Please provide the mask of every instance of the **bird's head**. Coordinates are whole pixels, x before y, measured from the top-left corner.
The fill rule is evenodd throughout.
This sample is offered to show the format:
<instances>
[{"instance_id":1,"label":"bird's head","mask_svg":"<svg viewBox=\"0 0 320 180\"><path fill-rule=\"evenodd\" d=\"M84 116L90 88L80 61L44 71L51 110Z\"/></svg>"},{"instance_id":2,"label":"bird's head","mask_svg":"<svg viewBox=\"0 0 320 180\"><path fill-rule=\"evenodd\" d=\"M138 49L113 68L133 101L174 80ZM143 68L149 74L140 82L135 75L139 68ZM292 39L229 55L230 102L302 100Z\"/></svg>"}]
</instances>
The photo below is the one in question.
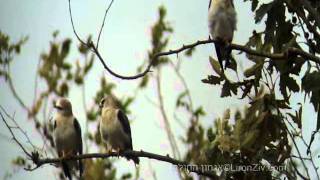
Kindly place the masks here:
<instances>
[{"instance_id":1,"label":"bird's head","mask_svg":"<svg viewBox=\"0 0 320 180\"><path fill-rule=\"evenodd\" d=\"M233 0L210 0L209 7L212 6L219 6L223 8L224 9L226 9L230 8L234 6L233 4Z\"/></svg>"},{"instance_id":2,"label":"bird's head","mask_svg":"<svg viewBox=\"0 0 320 180\"><path fill-rule=\"evenodd\" d=\"M58 113L60 113L66 116L71 116L72 114L72 108L71 104L69 100L65 98L61 98L59 99L54 102L54 108L57 109Z\"/></svg>"},{"instance_id":3,"label":"bird's head","mask_svg":"<svg viewBox=\"0 0 320 180\"><path fill-rule=\"evenodd\" d=\"M113 95L109 95L101 99L100 104L99 102L99 107L102 108L110 107L114 108L118 108L119 107L119 103L117 99Z\"/></svg>"}]
</instances>

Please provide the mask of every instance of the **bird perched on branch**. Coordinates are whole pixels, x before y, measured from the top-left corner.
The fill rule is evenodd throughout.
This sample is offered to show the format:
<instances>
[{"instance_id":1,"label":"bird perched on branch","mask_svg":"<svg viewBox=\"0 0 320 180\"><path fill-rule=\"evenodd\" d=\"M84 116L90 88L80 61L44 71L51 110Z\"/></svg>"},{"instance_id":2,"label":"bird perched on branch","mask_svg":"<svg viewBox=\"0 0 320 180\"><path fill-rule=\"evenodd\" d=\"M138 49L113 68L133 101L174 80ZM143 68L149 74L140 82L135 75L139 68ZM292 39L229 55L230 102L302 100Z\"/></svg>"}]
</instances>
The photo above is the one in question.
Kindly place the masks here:
<instances>
[{"instance_id":1,"label":"bird perched on branch","mask_svg":"<svg viewBox=\"0 0 320 180\"><path fill-rule=\"evenodd\" d=\"M99 127L101 137L104 143L106 143L108 152L114 150L119 153L128 150L133 150L132 143L131 131L129 121L125 113L120 109L119 104L115 97L110 95L101 100L100 105L101 111L101 115ZM127 157L128 161L130 159L134 161L135 164L139 164L139 157Z\"/></svg>"},{"instance_id":2,"label":"bird perched on branch","mask_svg":"<svg viewBox=\"0 0 320 180\"><path fill-rule=\"evenodd\" d=\"M54 128L53 135L55 146L57 152L59 157L63 158L73 156L78 154L81 155L82 153L82 142L81 129L79 123L75 117L73 116L71 103L68 99L64 98L60 98L54 103L54 107L57 111L54 118ZM75 168L79 169L80 178L83 172L83 168L82 161L78 160L79 161L63 161L62 166L65 176L72 180L71 170Z\"/></svg>"},{"instance_id":3,"label":"bird perched on branch","mask_svg":"<svg viewBox=\"0 0 320 180\"><path fill-rule=\"evenodd\" d=\"M210 0L209 4L208 23L210 36L215 40L216 40L215 47L218 60L223 72L224 70L223 61L226 61L226 68L230 63L231 49L229 46L232 41L234 33L236 29L236 12L234 8L233 0Z\"/></svg>"}]
</instances>

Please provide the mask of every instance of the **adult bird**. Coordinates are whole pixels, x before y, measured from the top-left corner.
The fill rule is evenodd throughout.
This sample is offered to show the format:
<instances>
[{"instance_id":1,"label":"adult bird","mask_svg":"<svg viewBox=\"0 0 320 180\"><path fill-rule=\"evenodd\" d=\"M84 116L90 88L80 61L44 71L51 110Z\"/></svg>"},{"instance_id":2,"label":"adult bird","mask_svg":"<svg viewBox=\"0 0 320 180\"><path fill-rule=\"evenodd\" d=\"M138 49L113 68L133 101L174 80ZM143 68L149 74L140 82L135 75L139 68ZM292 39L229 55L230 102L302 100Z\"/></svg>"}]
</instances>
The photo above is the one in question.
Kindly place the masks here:
<instances>
[{"instance_id":1,"label":"adult bird","mask_svg":"<svg viewBox=\"0 0 320 180\"><path fill-rule=\"evenodd\" d=\"M216 40L215 47L218 60L221 67L224 72L223 61L226 61L226 68L230 64L231 48L228 46L231 44L236 26L237 21L236 18L236 12L234 8L233 0L210 0L209 4L208 23L210 36L215 40Z\"/></svg>"},{"instance_id":2,"label":"adult bird","mask_svg":"<svg viewBox=\"0 0 320 180\"><path fill-rule=\"evenodd\" d=\"M112 152L110 151L114 150L119 153L128 150L133 150L132 143L132 139L130 126L129 121L125 113L120 109L119 104L115 97L110 95L101 100L99 105L101 109L101 115L99 127L100 132L102 140L107 146L107 151ZM139 158L134 156L130 157L127 157L128 161L130 159L134 161L135 164L139 164Z\"/></svg>"},{"instance_id":3,"label":"adult bird","mask_svg":"<svg viewBox=\"0 0 320 180\"><path fill-rule=\"evenodd\" d=\"M81 155L82 153L82 142L81 129L79 123L73 114L72 110L72 106L69 100L65 98L60 98L54 103L54 107L57 111L54 118L54 128L53 135L55 146L57 152L59 157L63 158L73 156L78 154ZM75 168L79 169L79 174L81 178L83 171L83 165L81 160L76 161L62 161L62 166L65 176L71 180L72 178L71 171Z\"/></svg>"}]
</instances>

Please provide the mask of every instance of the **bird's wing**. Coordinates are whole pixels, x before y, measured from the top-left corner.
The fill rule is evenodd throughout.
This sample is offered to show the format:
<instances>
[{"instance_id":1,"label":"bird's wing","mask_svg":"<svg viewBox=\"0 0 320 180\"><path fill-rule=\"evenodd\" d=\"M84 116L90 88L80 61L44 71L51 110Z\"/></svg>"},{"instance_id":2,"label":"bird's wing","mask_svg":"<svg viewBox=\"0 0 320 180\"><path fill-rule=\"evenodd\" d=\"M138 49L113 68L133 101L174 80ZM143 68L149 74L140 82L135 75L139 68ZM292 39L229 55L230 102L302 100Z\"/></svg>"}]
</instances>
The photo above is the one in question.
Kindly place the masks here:
<instances>
[{"instance_id":1,"label":"bird's wing","mask_svg":"<svg viewBox=\"0 0 320 180\"><path fill-rule=\"evenodd\" d=\"M54 122L53 130L55 130L57 126L57 123L55 119Z\"/></svg>"},{"instance_id":2,"label":"bird's wing","mask_svg":"<svg viewBox=\"0 0 320 180\"><path fill-rule=\"evenodd\" d=\"M133 150L132 144L131 131L129 121L126 115L123 111L119 110L117 115L121 125L124 131L128 136L129 138L129 142L126 142L126 149ZM135 164L139 164L140 161L138 157L136 156L129 156L126 158L133 160Z\"/></svg>"},{"instance_id":3,"label":"bird's wing","mask_svg":"<svg viewBox=\"0 0 320 180\"><path fill-rule=\"evenodd\" d=\"M129 121L125 113L121 110L119 110L117 115L123 130L124 130L124 131L128 136L130 140L129 144L127 145L130 147L128 147L131 151L132 149L132 143L131 134L131 130L130 126Z\"/></svg>"},{"instance_id":4,"label":"bird's wing","mask_svg":"<svg viewBox=\"0 0 320 180\"><path fill-rule=\"evenodd\" d=\"M234 9L234 4L233 0L231 0L231 4Z\"/></svg>"},{"instance_id":5,"label":"bird's wing","mask_svg":"<svg viewBox=\"0 0 320 180\"><path fill-rule=\"evenodd\" d=\"M80 155L83 153L82 141L81 128L79 123L75 117L74 119L74 126L77 136L77 150ZM79 166L80 176L82 175L83 169L82 161L80 159L79 162Z\"/></svg>"}]
</instances>

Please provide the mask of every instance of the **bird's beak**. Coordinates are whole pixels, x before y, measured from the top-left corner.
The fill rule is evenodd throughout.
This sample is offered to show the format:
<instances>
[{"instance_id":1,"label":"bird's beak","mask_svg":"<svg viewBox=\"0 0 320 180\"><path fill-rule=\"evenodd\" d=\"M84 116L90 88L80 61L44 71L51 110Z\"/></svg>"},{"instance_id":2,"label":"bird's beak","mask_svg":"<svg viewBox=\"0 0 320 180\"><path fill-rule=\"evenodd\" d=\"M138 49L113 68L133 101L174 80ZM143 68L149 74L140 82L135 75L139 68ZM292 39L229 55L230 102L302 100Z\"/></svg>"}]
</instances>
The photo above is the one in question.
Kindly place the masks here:
<instances>
[{"instance_id":1,"label":"bird's beak","mask_svg":"<svg viewBox=\"0 0 320 180\"><path fill-rule=\"evenodd\" d=\"M62 110L62 107L58 106L57 106L55 103L53 107L56 109L61 110Z\"/></svg>"}]
</instances>

